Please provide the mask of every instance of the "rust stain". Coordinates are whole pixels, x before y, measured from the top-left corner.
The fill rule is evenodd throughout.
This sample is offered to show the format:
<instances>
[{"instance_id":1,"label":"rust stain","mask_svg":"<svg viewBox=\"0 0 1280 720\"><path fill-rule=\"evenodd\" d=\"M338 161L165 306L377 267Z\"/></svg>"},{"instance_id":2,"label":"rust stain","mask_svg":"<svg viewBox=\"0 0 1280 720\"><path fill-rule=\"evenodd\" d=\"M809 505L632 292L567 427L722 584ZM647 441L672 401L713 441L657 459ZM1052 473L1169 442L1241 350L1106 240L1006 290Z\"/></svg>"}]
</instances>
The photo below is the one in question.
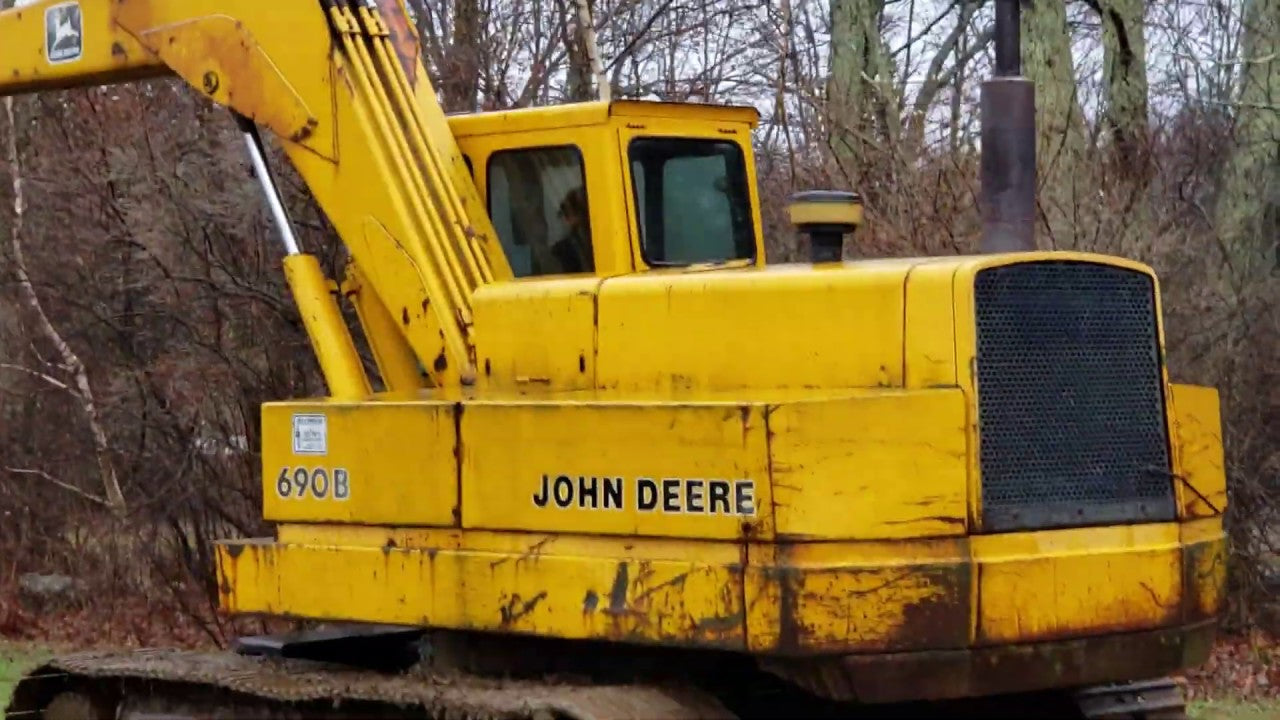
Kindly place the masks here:
<instances>
[{"instance_id":1,"label":"rust stain","mask_svg":"<svg viewBox=\"0 0 1280 720\"><path fill-rule=\"evenodd\" d=\"M970 615L970 567L966 564L954 564L906 568L894 571L847 568L803 573L793 568L775 568L779 588L780 608L778 650L794 652L870 652L960 648L968 643Z\"/></svg>"},{"instance_id":2,"label":"rust stain","mask_svg":"<svg viewBox=\"0 0 1280 720\"><path fill-rule=\"evenodd\" d=\"M952 516L933 515L931 516L922 516L899 520L887 520L881 521L886 525L894 525L913 524L925 522L935 522L946 525L961 528L965 527L966 523L964 519Z\"/></svg>"},{"instance_id":3,"label":"rust stain","mask_svg":"<svg viewBox=\"0 0 1280 720\"><path fill-rule=\"evenodd\" d=\"M609 594L609 612L616 615L624 613L627 608L627 595L629 570L627 562L620 562Z\"/></svg>"},{"instance_id":4,"label":"rust stain","mask_svg":"<svg viewBox=\"0 0 1280 720\"><path fill-rule=\"evenodd\" d=\"M742 610L728 615L702 618L695 623L694 630L701 633L709 633L719 635L731 633L740 629L744 622L746 616Z\"/></svg>"},{"instance_id":5,"label":"rust stain","mask_svg":"<svg viewBox=\"0 0 1280 720\"><path fill-rule=\"evenodd\" d=\"M778 585L779 601L779 634L777 640L777 649L781 651L791 651L801 649L801 624L798 616L800 608L797 603L797 587L800 582L800 574L791 568L782 568L770 568L766 574L767 578Z\"/></svg>"},{"instance_id":6,"label":"rust stain","mask_svg":"<svg viewBox=\"0 0 1280 720\"><path fill-rule=\"evenodd\" d=\"M595 612L599 605L599 595L593 590L588 590L583 601L583 610L584 614L590 614Z\"/></svg>"},{"instance_id":7,"label":"rust stain","mask_svg":"<svg viewBox=\"0 0 1280 720\"><path fill-rule=\"evenodd\" d=\"M127 59L127 53L124 47L117 41L112 43L111 50L111 55L115 58L123 60L123 59Z\"/></svg>"},{"instance_id":8,"label":"rust stain","mask_svg":"<svg viewBox=\"0 0 1280 720\"><path fill-rule=\"evenodd\" d=\"M636 595L635 601L639 602L647 599L654 594L668 588L678 588L682 590L689 575L687 571L658 584L644 590Z\"/></svg>"},{"instance_id":9,"label":"rust stain","mask_svg":"<svg viewBox=\"0 0 1280 720\"><path fill-rule=\"evenodd\" d=\"M906 604L903 609L901 623L893 635L887 638L886 648L896 650L931 650L961 648L968 644L971 613L971 568L967 563L931 568L921 575L934 592L919 601Z\"/></svg>"},{"instance_id":10,"label":"rust stain","mask_svg":"<svg viewBox=\"0 0 1280 720\"><path fill-rule=\"evenodd\" d=\"M1207 655L1213 637L1212 626L1208 623L1143 633L1082 638L1026 645L999 645L985 648L886 654L854 654L799 661L792 659L765 659L763 669L788 680L818 696L842 702L893 703L908 701L933 701L964 697L1002 695L1038 690L1048 686L1063 687L1095 685L1112 681L1117 677L1159 677L1199 664ZM1033 717L1037 713L1029 707L1022 715Z\"/></svg>"},{"instance_id":11,"label":"rust stain","mask_svg":"<svg viewBox=\"0 0 1280 720\"><path fill-rule=\"evenodd\" d=\"M547 591L542 591L526 601L522 601L518 594L511 595L500 610L502 626L508 626L518 621L527 615L543 600L547 597Z\"/></svg>"},{"instance_id":12,"label":"rust stain","mask_svg":"<svg viewBox=\"0 0 1280 720\"><path fill-rule=\"evenodd\" d=\"M318 120L313 117L308 117L305 124L297 130L294 134L289 137L291 141L300 143L310 138L318 125Z\"/></svg>"},{"instance_id":13,"label":"rust stain","mask_svg":"<svg viewBox=\"0 0 1280 720\"><path fill-rule=\"evenodd\" d=\"M401 7L398 0L376 0L379 13L389 33L392 46L411 86L416 87L417 81L418 53L420 46L416 32Z\"/></svg>"},{"instance_id":14,"label":"rust stain","mask_svg":"<svg viewBox=\"0 0 1280 720\"><path fill-rule=\"evenodd\" d=\"M1222 541L1216 541L1188 545L1183 552L1183 619L1189 621L1194 621L1214 618L1221 611L1223 599L1222 591L1226 577L1226 568Z\"/></svg>"}]
</instances>

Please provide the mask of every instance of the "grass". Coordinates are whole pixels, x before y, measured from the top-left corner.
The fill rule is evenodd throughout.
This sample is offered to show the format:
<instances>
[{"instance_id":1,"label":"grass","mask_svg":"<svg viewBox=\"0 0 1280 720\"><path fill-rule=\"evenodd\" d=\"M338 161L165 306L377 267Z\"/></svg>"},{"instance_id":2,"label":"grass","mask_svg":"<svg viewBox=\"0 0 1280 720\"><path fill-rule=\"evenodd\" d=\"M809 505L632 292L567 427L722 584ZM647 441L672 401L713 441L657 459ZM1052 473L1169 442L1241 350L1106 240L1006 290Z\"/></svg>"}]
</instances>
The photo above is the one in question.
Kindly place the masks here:
<instances>
[{"instance_id":1,"label":"grass","mask_svg":"<svg viewBox=\"0 0 1280 720\"><path fill-rule=\"evenodd\" d=\"M42 650L29 645L18 645L5 643L0 645L0 711L7 707L13 688L25 673L40 662L46 656Z\"/></svg>"},{"instance_id":2,"label":"grass","mask_svg":"<svg viewBox=\"0 0 1280 720\"><path fill-rule=\"evenodd\" d=\"M1252 701L1228 699L1192 702L1188 707L1188 713L1193 720L1273 720L1280 719L1280 700Z\"/></svg>"}]
</instances>

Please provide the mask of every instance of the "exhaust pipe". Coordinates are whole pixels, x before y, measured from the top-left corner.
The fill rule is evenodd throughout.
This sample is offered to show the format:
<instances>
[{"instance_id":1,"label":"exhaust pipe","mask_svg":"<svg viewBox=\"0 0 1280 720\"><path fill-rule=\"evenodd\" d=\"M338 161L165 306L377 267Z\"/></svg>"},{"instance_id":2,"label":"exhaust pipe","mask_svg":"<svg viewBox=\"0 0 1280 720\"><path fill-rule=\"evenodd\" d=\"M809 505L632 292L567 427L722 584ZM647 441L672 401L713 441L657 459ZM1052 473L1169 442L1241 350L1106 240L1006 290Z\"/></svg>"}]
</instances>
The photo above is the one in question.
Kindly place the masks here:
<instances>
[{"instance_id":1,"label":"exhaust pipe","mask_svg":"<svg viewBox=\"0 0 1280 720\"><path fill-rule=\"evenodd\" d=\"M1036 250L1034 235L1036 174L1035 99L1033 83L1021 75L1020 20L1021 0L995 0L995 76L981 85L981 209L984 227L979 250L985 254Z\"/></svg>"}]
</instances>

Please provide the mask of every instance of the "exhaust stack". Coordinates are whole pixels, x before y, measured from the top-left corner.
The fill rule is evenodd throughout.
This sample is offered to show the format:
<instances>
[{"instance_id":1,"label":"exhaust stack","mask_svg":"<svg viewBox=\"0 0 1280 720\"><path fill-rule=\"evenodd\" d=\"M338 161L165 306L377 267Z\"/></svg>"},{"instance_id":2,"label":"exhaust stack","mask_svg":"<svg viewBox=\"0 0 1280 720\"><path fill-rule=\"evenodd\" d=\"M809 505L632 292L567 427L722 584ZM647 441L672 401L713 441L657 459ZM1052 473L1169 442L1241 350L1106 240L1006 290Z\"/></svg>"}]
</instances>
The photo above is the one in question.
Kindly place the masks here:
<instances>
[{"instance_id":1,"label":"exhaust stack","mask_svg":"<svg viewBox=\"0 0 1280 720\"><path fill-rule=\"evenodd\" d=\"M995 76L981 85L981 206L984 227L979 250L984 253L998 253L1036 250L1034 234L1036 169L1034 85L1021 74L1020 22L1021 0L995 0Z\"/></svg>"}]
</instances>

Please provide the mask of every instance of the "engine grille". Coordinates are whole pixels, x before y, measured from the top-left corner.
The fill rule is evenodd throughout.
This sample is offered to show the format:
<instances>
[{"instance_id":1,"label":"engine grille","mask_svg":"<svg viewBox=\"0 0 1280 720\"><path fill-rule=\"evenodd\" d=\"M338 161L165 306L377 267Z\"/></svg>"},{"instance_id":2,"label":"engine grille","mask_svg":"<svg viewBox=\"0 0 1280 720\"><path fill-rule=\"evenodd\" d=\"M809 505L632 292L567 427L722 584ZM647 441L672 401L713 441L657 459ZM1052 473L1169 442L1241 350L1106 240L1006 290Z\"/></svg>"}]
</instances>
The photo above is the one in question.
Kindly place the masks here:
<instances>
[{"instance_id":1,"label":"engine grille","mask_svg":"<svg viewBox=\"0 0 1280 720\"><path fill-rule=\"evenodd\" d=\"M980 271L976 277L977 387L984 529L998 531L1168 520L1175 517L1153 285L1148 275L1117 267L1080 262L1036 262L996 267Z\"/></svg>"}]
</instances>

